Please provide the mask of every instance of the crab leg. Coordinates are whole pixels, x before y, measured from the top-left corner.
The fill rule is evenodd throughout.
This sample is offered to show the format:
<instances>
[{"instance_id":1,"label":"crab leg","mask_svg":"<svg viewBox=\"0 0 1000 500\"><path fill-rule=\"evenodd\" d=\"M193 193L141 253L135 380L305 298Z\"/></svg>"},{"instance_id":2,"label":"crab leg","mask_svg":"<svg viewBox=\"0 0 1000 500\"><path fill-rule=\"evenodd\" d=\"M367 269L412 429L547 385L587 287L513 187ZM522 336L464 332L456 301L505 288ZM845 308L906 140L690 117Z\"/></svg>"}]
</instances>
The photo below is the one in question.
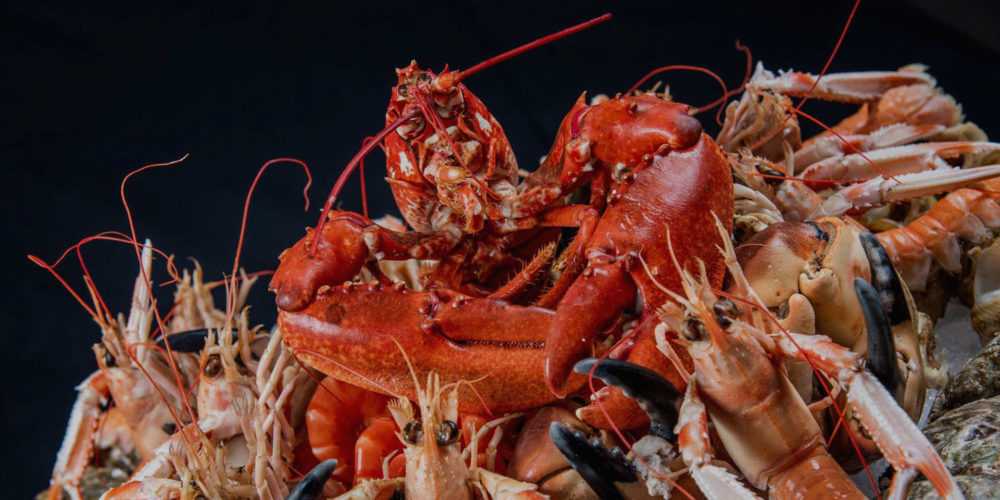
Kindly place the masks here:
<instances>
[{"instance_id":1,"label":"crab leg","mask_svg":"<svg viewBox=\"0 0 1000 500\"><path fill-rule=\"evenodd\" d=\"M800 178L814 180L839 179L865 179L880 175L897 175L937 169L946 169L950 167L942 158L952 158L962 155L996 150L1000 148L1000 144L991 142L936 142L931 143L891 147L872 151L865 154L852 154L827 159L811 165L799 174Z\"/></svg>"},{"instance_id":2,"label":"crab leg","mask_svg":"<svg viewBox=\"0 0 1000 500\"><path fill-rule=\"evenodd\" d=\"M678 419L678 413L675 404L683 395L672 384L657 373L644 367L620 360L608 359L599 362L595 357L579 361L574 367L574 371L583 374L588 374L593 370L594 376L600 379L607 384L622 388L625 396L636 400L639 405L648 414L650 421L650 434L675 443L678 438L673 429Z\"/></svg>"},{"instance_id":3,"label":"crab leg","mask_svg":"<svg viewBox=\"0 0 1000 500\"><path fill-rule=\"evenodd\" d=\"M877 206L904 201L918 197L941 193L1000 176L1000 164L966 169L946 168L917 173L898 175L893 179L887 179L881 176L843 189L829 197L811 212L808 218L812 219L823 216L839 216L847 213L863 211Z\"/></svg>"},{"instance_id":4,"label":"crab leg","mask_svg":"<svg viewBox=\"0 0 1000 500\"><path fill-rule=\"evenodd\" d=\"M651 434L678 445L689 473L703 494L710 499L758 499L757 495L738 480L736 476L713 460L708 427L708 413L697 392L697 383L692 381L683 395L669 382L653 371L628 362L616 360L599 360L592 358L578 362L574 369L581 374L591 372L605 383L619 388L627 396L633 398L649 415L651 423ZM615 467L610 473L605 464L616 464L615 455L592 441L587 441L578 433L572 433L563 426L552 424L552 438L567 458L602 498L621 498L614 482L628 481ZM683 399L679 412L676 404ZM598 464L604 466L597 470Z\"/></svg>"}]
</instances>

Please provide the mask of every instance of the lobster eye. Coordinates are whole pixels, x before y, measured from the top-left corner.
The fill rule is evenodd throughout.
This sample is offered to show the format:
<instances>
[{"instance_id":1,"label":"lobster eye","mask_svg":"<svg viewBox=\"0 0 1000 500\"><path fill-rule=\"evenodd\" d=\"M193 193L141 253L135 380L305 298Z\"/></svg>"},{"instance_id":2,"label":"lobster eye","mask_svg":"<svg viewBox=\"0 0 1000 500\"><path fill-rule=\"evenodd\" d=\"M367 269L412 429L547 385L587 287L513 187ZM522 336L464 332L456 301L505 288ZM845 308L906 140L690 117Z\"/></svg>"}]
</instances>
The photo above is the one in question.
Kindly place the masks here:
<instances>
[{"instance_id":1,"label":"lobster eye","mask_svg":"<svg viewBox=\"0 0 1000 500\"><path fill-rule=\"evenodd\" d=\"M717 323L724 328L728 328L732 324L733 320L738 317L741 312L733 301L729 299L720 299L713 306L713 310L715 314Z\"/></svg>"},{"instance_id":2,"label":"lobster eye","mask_svg":"<svg viewBox=\"0 0 1000 500\"><path fill-rule=\"evenodd\" d=\"M416 77L417 81L420 82L427 83L431 81L432 79L430 75L426 72L420 72Z\"/></svg>"},{"instance_id":3,"label":"lobster eye","mask_svg":"<svg viewBox=\"0 0 1000 500\"><path fill-rule=\"evenodd\" d=\"M459 429L455 422L448 420L444 420L438 430L436 437L436 442L440 447L454 443L459 437Z\"/></svg>"},{"instance_id":4,"label":"lobster eye","mask_svg":"<svg viewBox=\"0 0 1000 500\"><path fill-rule=\"evenodd\" d=\"M399 85L397 89L397 94L402 97L407 97L409 92L409 86L405 84L401 85Z\"/></svg>"},{"instance_id":5,"label":"lobster eye","mask_svg":"<svg viewBox=\"0 0 1000 500\"><path fill-rule=\"evenodd\" d=\"M203 372L207 377L214 378L218 376L222 371L222 363L219 355L215 354L215 355L210 356L205 365Z\"/></svg>"},{"instance_id":6,"label":"lobster eye","mask_svg":"<svg viewBox=\"0 0 1000 500\"><path fill-rule=\"evenodd\" d=\"M692 317L687 319L686 319L680 333L689 341L697 341L706 338L708 334L702 321L697 318Z\"/></svg>"},{"instance_id":7,"label":"lobster eye","mask_svg":"<svg viewBox=\"0 0 1000 500\"><path fill-rule=\"evenodd\" d=\"M405 441L411 444L417 444L421 439L423 435L422 423L414 421L405 425L403 431L403 436Z\"/></svg>"}]
</instances>

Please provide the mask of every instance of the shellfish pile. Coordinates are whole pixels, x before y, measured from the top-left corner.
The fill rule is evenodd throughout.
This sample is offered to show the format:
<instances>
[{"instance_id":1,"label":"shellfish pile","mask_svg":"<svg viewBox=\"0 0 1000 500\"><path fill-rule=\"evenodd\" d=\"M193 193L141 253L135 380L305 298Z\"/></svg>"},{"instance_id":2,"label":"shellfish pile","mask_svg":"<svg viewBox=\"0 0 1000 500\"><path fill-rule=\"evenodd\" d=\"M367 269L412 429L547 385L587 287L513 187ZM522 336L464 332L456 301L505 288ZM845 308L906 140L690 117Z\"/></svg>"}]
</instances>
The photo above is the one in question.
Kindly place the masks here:
<instances>
[{"instance_id":1,"label":"shellfish pile","mask_svg":"<svg viewBox=\"0 0 1000 500\"><path fill-rule=\"evenodd\" d=\"M1000 151L922 67L817 76L796 72L773 73L758 64L715 139L705 135L691 108L656 90L578 100L563 122L549 156L532 173L521 173L501 126L461 81L473 71L424 72L414 63L399 71L385 128L366 148L385 144L390 184L406 222L332 209L332 195L317 226L285 252L271 282L280 312L275 328L254 327L245 301L258 277L236 272L221 283L206 284L200 268L180 273L166 260L177 289L170 313L162 315L152 297L153 247L133 240L140 265L128 314L113 315L88 279L89 309L102 334L94 348L97 370L81 384L47 495L76 498L610 498L863 496L849 476L883 456L894 469L891 495L920 494L987 496L997 478L995 426L1000 256ZM951 380L935 358L934 323L952 297L967 302L986 349ZM802 140L796 96L836 100L859 106L856 112L817 136ZM923 434L917 428L930 388L941 388ZM218 307L211 291L225 285L225 306ZM560 228L577 229L566 242Z\"/></svg>"}]
</instances>

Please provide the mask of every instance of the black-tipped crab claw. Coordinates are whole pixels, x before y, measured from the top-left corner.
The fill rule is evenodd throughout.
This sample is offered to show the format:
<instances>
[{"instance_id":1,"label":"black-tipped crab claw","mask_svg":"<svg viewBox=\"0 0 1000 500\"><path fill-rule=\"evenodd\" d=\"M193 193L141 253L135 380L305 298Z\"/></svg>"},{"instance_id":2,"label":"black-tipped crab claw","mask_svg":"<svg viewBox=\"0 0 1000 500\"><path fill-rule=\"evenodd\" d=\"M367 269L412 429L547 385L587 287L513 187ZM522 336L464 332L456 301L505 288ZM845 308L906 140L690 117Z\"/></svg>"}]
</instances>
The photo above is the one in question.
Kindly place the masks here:
<instances>
[{"instance_id":1,"label":"black-tipped crab claw","mask_svg":"<svg viewBox=\"0 0 1000 500\"><path fill-rule=\"evenodd\" d=\"M307 474L302 478L298 484L289 494L286 500L317 500L321 498L326 484L337 466L337 459L329 459L318 464Z\"/></svg>"},{"instance_id":2,"label":"black-tipped crab claw","mask_svg":"<svg viewBox=\"0 0 1000 500\"><path fill-rule=\"evenodd\" d=\"M550 427L550 436L553 442L573 467L601 499L619 500L624 498L616 483L635 482L639 479L633 465L618 448L607 449L596 436L589 438L579 431L573 431L561 423L553 422Z\"/></svg>"},{"instance_id":3,"label":"black-tipped crab claw","mask_svg":"<svg viewBox=\"0 0 1000 500\"><path fill-rule=\"evenodd\" d=\"M590 358L578 362L573 368L577 373L592 373L607 384L621 389L625 395L636 400L651 419L650 436L636 443L634 449L646 462L654 461L650 458L654 453L667 460L656 460L654 466L671 462L677 458L673 448L678 439L673 430L678 420L678 403L684 395L661 376L651 370L629 362L617 360L600 360ZM619 449L605 447L597 437L589 437L579 431L574 431L556 421L550 425L550 437L567 460L601 499L641 498L648 494L641 482L644 466L638 466ZM652 451L648 456L639 448L645 448Z\"/></svg>"}]
</instances>

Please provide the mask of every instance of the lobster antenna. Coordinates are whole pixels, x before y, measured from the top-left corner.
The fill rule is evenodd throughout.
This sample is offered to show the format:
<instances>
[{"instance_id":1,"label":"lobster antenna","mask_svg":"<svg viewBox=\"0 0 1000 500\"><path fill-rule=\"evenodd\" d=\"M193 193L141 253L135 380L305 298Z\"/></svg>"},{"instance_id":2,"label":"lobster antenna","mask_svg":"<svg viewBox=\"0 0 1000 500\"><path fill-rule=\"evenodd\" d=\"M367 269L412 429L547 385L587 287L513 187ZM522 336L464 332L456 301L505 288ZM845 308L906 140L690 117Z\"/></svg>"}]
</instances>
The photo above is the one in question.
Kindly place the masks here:
<instances>
[{"instance_id":1,"label":"lobster antenna","mask_svg":"<svg viewBox=\"0 0 1000 500\"><path fill-rule=\"evenodd\" d=\"M609 13L546 36L486 60L467 69L459 73L458 81L464 80L467 77L489 67L541 46L581 31L608 20L613 16Z\"/></svg>"},{"instance_id":2,"label":"lobster antenna","mask_svg":"<svg viewBox=\"0 0 1000 500\"><path fill-rule=\"evenodd\" d=\"M402 115L369 140L366 141L361 149L351 160L339 176L328 197L325 203L319 220L316 226L317 244L311 245L308 249L309 256L313 256L318 243L318 238L327 219L328 214L332 207L340 191L346 183L347 179L360 163L375 147L379 145L386 136L408 120L420 114L420 110L416 108Z\"/></svg>"}]
</instances>

